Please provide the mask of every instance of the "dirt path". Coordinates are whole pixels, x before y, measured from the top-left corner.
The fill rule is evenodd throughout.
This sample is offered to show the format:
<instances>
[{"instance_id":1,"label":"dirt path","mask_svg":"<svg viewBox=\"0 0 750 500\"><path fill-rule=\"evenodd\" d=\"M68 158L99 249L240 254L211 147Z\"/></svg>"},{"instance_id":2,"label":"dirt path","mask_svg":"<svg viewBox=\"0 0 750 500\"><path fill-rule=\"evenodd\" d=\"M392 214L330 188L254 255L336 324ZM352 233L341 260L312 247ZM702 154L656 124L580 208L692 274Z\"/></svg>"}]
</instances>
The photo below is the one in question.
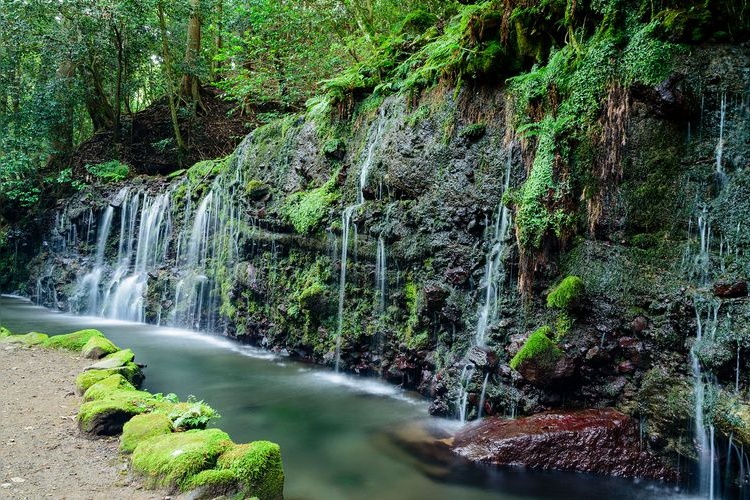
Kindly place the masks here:
<instances>
[{"instance_id":1,"label":"dirt path","mask_svg":"<svg viewBox=\"0 0 750 500\"><path fill-rule=\"evenodd\" d=\"M165 499L165 492L142 490L138 483L127 473L127 462L118 453L118 442L116 438L91 441L80 435L74 418L81 400L73 391L75 377L91 362L70 353L0 344L0 498L27 499L50 498L81 499Z\"/></svg>"}]
</instances>

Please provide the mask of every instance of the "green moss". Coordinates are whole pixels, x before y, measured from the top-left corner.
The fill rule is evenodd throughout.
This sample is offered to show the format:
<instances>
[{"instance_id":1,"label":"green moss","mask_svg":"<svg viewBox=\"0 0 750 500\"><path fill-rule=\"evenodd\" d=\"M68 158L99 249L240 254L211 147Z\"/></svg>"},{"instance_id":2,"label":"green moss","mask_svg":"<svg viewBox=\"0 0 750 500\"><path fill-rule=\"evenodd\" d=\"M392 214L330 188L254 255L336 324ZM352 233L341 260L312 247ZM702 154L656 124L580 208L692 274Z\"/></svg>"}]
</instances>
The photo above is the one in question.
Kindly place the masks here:
<instances>
[{"instance_id":1,"label":"green moss","mask_svg":"<svg viewBox=\"0 0 750 500\"><path fill-rule=\"evenodd\" d=\"M115 374L120 374L127 380L137 386L143 380L143 375L139 366L132 362L128 362L123 366L116 368L88 370L78 375L75 383L78 394L84 394L86 390L96 383Z\"/></svg>"},{"instance_id":2,"label":"green moss","mask_svg":"<svg viewBox=\"0 0 750 500\"><path fill-rule=\"evenodd\" d=\"M92 336L81 349L81 353L84 358L94 359L98 359L104 356L117 352L120 349L108 339L106 337Z\"/></svg>"},{"instance_id":3,"label":"green moss","mask_svg":"<svg viewBox=\"0 0 750 500\"><path fill-rule=\"evenodd\" d=\"M52 336L42 344L44 347L74 351L80 351L87 343L91 339L95 337L103 338L104 336L101 332L95 329L85 329L68 334Z\"/></svg>"},{"instance_id":4,"label":"green moss","mask_svg":"<svg viewBox=\"0 0 750 500\"><path fill-rule=\"evenodd\" d=\"M4 343L15 344L22 344L28 346L33 346L37 345L42 344L49 338L46 334L35 332L31 332L26 334L20 335L13 335L2 337L0 337L0 342Z\"/></svg>"},{"instance_id":5,"label":"green moss","mask_svg":"<svg viewBox=\"0 0 750 500\"><path fill-rule=\"evenodd\" d=\"M277 444L266 441L258 441L250 443L238 445L228 450L218 458L217 469L233 471L236 478L241 482L244 494L256 496L265 500L282 499L283 492L284 475L280 449Z\"/></svg>"},{"instance_id":6,"label":"green moss","mask_svg":"<svg viewBox=\"0 0 750 500\"><path fill-rule=\"evenodd\" d=\"M735 397L727 395L725 391L719 395L716 406L711 413L710 417L716 427L726 436L732 436L734 440L738 442L744 447L750 446L750 404Z\"/></svg>"},{"instance_id":7,"label":"green moss","mask_svg":"<svg viewBox=\"0 0 750 500\"><path fill-rule=\"evenodd\" d=\"M145 476L149 485L163 487L175 487L184 490L190 487L190 479L202 471L212 469L220 455L231 448L233 444L227 434L217 429L193 430L165 435L155 436L140 443L134 450L131 461L133 470Z\"/></svg>"},{"instance_id":8,"label":"green moss","mask_svg":"<svg viewBox=\"0 0 750 500\"><path fill-rule=\"evenodd\" d=\"M132 363L135 357L133 351L129 349L122 350L119 350L106 356L86 369L87 371L101 369L103 370L117 368L125 366L129 363Z\"/></svg>"},{"instance_id":9,"label":"green moss","mask_svg":"<svg viewBox=\"0 0 750 500\"><path fill-rule=\"evenodd\" d=\"M8 329L4 327L0 327L0 338L11 336L12 334Z\"/></svg>"},{"instance_id":10,"label":"green moss","mask_svg":"<svg viewBox=\"0 0 750 500\"><path fill-rule=\"evenodd\" d=\"M104 398L86 402L81 405L77 417L79 427L82 432L99 435L104 434L109 435L119 433L124 423L134 416L151 410L156 404L153 395L147 392L126 389L109 392Z\"/></svg>"},{"instance_id":11,"label":"green moss","mask_svg":"<svg viewBox=\"0 0 750 500\"><path fill-rule=\"evenodd\" d=\"M321 303L325 301L328 289L326 285L318 281L315 281L300 292L299 297L299 303L301 309L309 311L315 310Z\"/></svg>"},{"instance_id":12,"label":"green moss","mask_svg":"<svg viewBox=\"0 0 750 500\"><path fill-rule=\"evenodd\" d=\"M153 437L172 433L172 422L166 415L159 413L147 413L134 416L123 427L123 432L120 441L120 450L126 453L132 453L141 442Z\"/></svg>"},{"instance_id":13,"label":"green moss","mask_svg":"<svg viewBox=\"0 0 750 500\"><path fill-rule=\"evenodd\" d=\"M212 498L219 497L223 495L231 495L238 490L238 481L234 472L230 470L222 470L211 469L202 471L195 475L188 478L183 487L187 491L198 489L209 491L208 497Z\"/></svg>"},{"instance_id":14,"label":"green moss","mask_svg":"<svg viewBox=\"0 0 750 500\"><path fill-rule=\"evenodd\" d=\"M524 362L533 360L536 363L543 367L552 368L557 361L563 354L557 345L549 337L552 333L552 329L548 326L543 326L532 333L523 346L510 361L510 367L516 371Z\"/></svg>"},{"instance_id":15,"label":"green moss","mask_svg":"<svg viewBox=\"0 0 750 500\"><path fill-rule=\"evenodd\" d=\"M585 289L583 281L577 276L568 276L549 293L547 297L547 307L565 310L569 310L577 305L584 295Z\"/></svg>"},{"instance_id":16,"label":"green moss","mask_svg":"<svg viewBox=\"0 0 750 500\"><path fill-rule=\"evenodd\" d=\"M315 231L327 215L332 204L339 199L339 194L335 189L335 182L336 174L331 179L321 186L317 188L307 191L295 193L287 197L281 210L283 215L293 226L298 233L303 234L309 234Z\"/></svg>"},{"instance_id":17,"label":"green moss","mask_svg":"<svg viewBox=\"0 0 750 500\"><path fill-rule=\"evenodd\" d=\"M126 390L135 390L137 389L120 374L114 374L97 382L89 387L85 392L83 396L84 403L85 402L107 398L105 397L114 392Z\"/></svg>"}]
</instances>

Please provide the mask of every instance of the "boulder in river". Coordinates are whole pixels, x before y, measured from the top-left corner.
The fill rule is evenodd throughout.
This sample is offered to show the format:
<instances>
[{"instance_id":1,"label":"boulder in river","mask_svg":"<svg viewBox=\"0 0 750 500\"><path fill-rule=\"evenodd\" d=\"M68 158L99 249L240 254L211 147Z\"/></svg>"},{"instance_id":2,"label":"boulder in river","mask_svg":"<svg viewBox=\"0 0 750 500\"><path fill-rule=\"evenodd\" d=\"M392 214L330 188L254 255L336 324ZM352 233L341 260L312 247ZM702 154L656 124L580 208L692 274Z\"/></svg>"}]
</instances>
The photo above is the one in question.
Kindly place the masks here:
<instances>
[{"instance_id":1,"label":"boulder in river","mask_svg":"<svg viewBox=\"0 0 750 500\"><path fill-rule=\"evenodd\" d=\"M500 466L512 466L596 473L616 476L646 478L672 481L677 479L677 472L641 447L637 424L632 418L613 409L590 409L570 412L548 412L514 420L498 418L489 418L459 431L451 445L454 452L472 461Z\"/></svg>"}]
</instances>

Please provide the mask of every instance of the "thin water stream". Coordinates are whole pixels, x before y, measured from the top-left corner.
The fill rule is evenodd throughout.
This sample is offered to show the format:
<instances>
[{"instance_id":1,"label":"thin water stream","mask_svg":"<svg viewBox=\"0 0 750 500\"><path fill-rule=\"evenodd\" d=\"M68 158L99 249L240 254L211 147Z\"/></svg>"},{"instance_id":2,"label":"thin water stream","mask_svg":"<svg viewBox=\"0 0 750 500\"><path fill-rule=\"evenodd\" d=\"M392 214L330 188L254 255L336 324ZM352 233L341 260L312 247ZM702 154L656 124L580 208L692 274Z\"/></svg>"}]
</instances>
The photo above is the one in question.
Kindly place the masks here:
<instances>
[{"instance_id":1,"label":"thin water stream","mask_svg":"<svg viewBox=\"0 0 750 500\"><path fill-rule=\"evenodd\" d=\"M97 327L119 345L130 347L136 352L138 361L147 364L145 388L153 392L176 392L182 399L192 394L212 405L224 416L216 423L237 442L268 438L281 444L286 476L285 498L323 500L356 499L420 500L462 499L471 500L524 498L605 498L609 500L647 498L687 498L668 486L591 475L490 469L459 464L449 467L426 463L410 455L391 440L388 434L412 422L427 418L425 401L413 394L375 380L336 374L322 368L298 363L221 338L190 331L90 317L80 317L52 312L22 299L3 296L0 300L0 323L16 332L35 330L55 334L65 333L86 327Z\"/></svg>"}]
</instances>

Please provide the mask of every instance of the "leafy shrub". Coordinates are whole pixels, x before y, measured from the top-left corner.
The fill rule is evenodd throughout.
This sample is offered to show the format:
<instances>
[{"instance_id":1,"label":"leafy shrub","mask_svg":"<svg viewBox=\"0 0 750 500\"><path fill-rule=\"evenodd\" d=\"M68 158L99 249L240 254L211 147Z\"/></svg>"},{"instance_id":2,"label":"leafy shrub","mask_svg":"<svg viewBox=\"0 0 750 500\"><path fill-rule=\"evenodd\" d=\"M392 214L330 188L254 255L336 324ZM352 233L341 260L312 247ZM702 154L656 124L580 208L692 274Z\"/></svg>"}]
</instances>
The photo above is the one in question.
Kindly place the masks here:
<instances>
[{"instance_id":1,"label":"leafy shrub","mask_svg":"<svg viewBox=\"0 0 750 500\"><path fill-rule=\"evenodd\" d=\"M105 182L115 182L123 180L127 178L129 174L129 166L117 160L112 160L110 161L93 165L85 164L85 169L94 176Z\"/></svg>"}]
</instances>

